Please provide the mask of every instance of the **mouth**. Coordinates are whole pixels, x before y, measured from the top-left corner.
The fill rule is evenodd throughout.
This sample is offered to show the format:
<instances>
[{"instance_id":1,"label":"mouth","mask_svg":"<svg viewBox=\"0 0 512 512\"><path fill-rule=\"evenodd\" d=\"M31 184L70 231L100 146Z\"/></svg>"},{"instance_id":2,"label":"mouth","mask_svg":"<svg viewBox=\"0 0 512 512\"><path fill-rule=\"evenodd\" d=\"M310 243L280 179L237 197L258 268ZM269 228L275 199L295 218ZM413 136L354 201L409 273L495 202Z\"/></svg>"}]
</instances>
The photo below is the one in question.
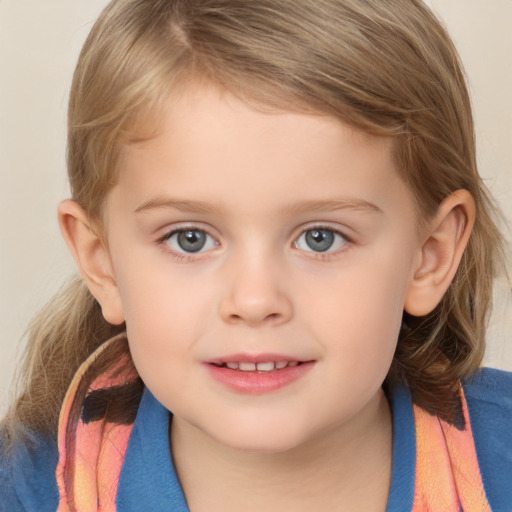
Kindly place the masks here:
<instances>
[{"instance_id":1,"label":"mouth","mask_svg":"<svg viewBox=\"0 0 512 512\"><path fill-rule=\"evenodd\" d=\"M317 362L313 360L298 360L290 357L265 355L255 356L242 356L231 356L224 360L220 359L212 361L208 361L206 365L209 369L210 375L219 383L237 393L259 395L277 391L305 377Z\"/></svg>"},{"instance_id":2,"label":"mouth","mask_svg":"<svg viewBox=\"0 0 512 512\"><path fill-rule=\"evenodd\" d=\"M286 368L292 368L303 364L303 362L297 361L278 361L258 362L258 363L242 361L234 361L230 362L209 363L219 368L226 368L232 370L236 370L244 372L251 372L266 373L273 372L277 370L282 370Z\"/></svg>"}]
</instances>

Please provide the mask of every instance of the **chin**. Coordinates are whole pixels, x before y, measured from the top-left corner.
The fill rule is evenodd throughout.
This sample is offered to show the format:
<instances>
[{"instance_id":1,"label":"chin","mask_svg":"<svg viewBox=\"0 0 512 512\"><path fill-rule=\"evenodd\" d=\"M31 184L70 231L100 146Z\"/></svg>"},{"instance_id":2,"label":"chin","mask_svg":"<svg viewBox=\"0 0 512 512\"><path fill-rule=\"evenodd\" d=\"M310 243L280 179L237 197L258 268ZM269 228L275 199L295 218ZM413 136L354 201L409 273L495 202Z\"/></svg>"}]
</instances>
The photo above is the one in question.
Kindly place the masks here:
<instances>
[{"instance_id":1,"label":"chin","mask_svg":"<svg viewBox=\"0 0 512 512\"><path fill-rule=\"evenodd\" d=\"M223 430L219 435L211 434L209 435L219 443L233 450L245 452L275 454L291 451L308 442L311 438L305 433L297 432L296 429L290 429L283 425L278 425L273 428L265 427L260 424L257 424L245 429L241 426L232 426L228 429Z\"/></svg>"},{"instance_id":2,"label":"chin","mask_svg":"<svg viewBox=\"0 0 512 512\"><path fill-rule=\"evenodd\" d=\"M265 440L267 439L254 439L248 440L242 439L233 441L232 438L229 443L223 443L230 449L241 452L265 454L277 454L289 452L298 447L301 443L292 443L288 440L283 440L280 442L275 439Z\"/></svg>"}]
</instances>

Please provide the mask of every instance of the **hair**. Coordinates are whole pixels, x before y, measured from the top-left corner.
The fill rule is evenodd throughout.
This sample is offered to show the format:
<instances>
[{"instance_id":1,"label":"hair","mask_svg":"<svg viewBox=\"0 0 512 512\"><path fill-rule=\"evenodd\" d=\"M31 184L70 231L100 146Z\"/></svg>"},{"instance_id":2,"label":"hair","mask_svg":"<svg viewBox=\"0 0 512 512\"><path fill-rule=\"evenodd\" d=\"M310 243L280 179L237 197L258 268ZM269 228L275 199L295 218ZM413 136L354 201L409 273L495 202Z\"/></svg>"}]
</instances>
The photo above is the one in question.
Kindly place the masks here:
<instances>
[{"instance_id":1,"label":"hair","mask_svg":"<svg viewBox=\"0 0 512 512\"><path fill-rule=\"evenodd\" d=\"M473 122L470 101L459 56L443 25L420 0L112 0L104 10L85 41L75 72L69 101L68 136L68 171L73 199L83 207L94 223L101 227L102 205L122 166L122 148L136 139L150 137L166 98L192 80L208 80L254 105L331 116L372 135L393 137L397 168L416 201L419 222L433 218L444 198L458 189L468 189L476 204L476 222L456 276L440 304L428 316L415 318L405 314L396 352L387 380L387 386L405 380L415 404L456 425L460 419L460 380L469 376L480 366L485 348L486 322L491 305L493 280L504 267L504 244L496 224L497 210L477 171ZM53 299L30 329L25 362L20 375L24 384L10 411L11 420L48 433L55 430L59 408L66 389L78 365L106 339L122 331L124 326L109 326L103 318L99 307L82 282L75 282Z\"/></svg>"}]
</instances>

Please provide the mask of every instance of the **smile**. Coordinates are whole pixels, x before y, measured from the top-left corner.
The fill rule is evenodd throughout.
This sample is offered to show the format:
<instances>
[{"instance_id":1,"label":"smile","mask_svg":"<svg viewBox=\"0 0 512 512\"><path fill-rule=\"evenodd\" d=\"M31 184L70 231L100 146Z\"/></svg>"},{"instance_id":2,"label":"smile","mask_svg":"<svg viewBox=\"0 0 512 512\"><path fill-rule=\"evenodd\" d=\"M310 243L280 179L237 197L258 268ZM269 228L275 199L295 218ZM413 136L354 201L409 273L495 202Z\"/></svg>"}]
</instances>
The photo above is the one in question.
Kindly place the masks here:
<instances>
[{"instance_id":1,"label":"smile","mask_svg":"<svg viewBox=\"0 0 512 512\"><path fill-rule=\"evenodd\" d=\"M259 395L277 391L305 377L317 362L313 360L301 361L288 357L271 357L262 355L257 357L245 356L234 356L221 360L209 361L206 365L212 378L223 386L237 393Z\"/></svg>"},{"instance_id":2,"label":"smile","mask_svg":"<svg viewBox=\"0 0 512 512\"><path fill-rule=\"evenodd\" d=\"M288 367L295 367L302 363L298 361L281 361L273 362L273 361L257 363L249 362L240 362L232 361L234 362L222 363L211 363L216 366L222 368L222 367L227 368L231 370L237 370L245 372L271 372L277 370L281 370Z\"/></svg>"}]
</instances>

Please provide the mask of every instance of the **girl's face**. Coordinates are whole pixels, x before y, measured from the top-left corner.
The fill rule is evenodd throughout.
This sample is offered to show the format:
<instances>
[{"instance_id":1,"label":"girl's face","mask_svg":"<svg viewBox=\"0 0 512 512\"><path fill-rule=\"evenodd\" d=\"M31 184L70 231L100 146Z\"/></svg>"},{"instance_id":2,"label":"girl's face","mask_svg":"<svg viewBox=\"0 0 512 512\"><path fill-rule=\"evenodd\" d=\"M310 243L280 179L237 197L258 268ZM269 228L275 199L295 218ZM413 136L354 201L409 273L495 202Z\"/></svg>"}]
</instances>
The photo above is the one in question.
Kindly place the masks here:
<instances>
[{"instance_id":1,"label":"girl's face","mask_svg":"<svg viewBox=\"0 0 512 512\"><path fill-rule=\"evenodd\" d=\"M105 218L112 270L118 288L134 362L144 382L161 403L173 412L180 425L206 434L208 438L234 448L281 452L369 418L382 398L381 386L392 360L401 323L404 301L418 262L420 245L412 198L396 171L390 140L366 135L328 117L285 112L262 112L213 87L197 86L168 104L161 131L155 139L127 146L120 178L106 201Z\"/></svg>"}]
</instances>

